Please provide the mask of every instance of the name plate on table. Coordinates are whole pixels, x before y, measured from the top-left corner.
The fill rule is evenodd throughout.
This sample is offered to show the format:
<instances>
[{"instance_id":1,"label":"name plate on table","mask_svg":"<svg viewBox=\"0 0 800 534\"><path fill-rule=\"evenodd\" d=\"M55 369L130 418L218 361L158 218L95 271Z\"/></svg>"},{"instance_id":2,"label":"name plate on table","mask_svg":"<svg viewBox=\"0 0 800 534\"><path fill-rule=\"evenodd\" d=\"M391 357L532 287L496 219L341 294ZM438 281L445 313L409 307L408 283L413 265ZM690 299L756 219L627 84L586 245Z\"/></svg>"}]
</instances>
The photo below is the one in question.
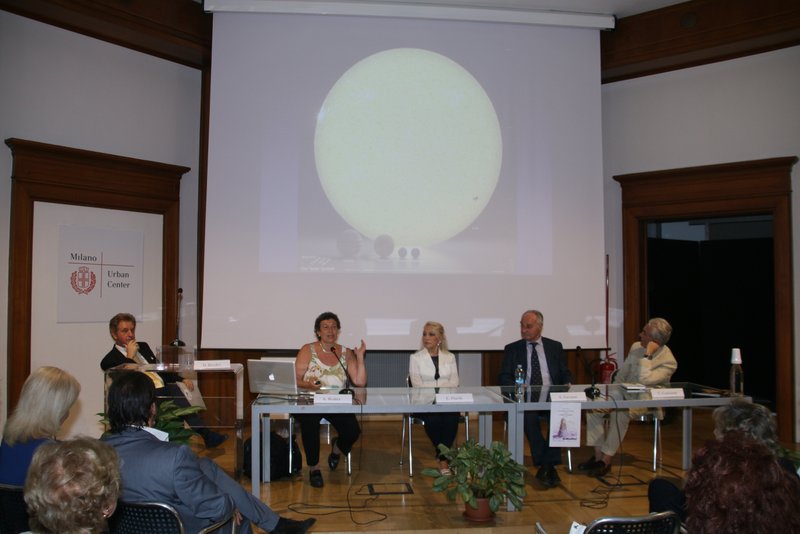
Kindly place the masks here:
<instances>
[{"instance_id":1,"label":"name plate on table","mask_svg":"<svg viewBox=\"0 0 800 534\"><path fill-rule=\"evenodd\" d=\"M585 392L550 392L550 398L552 402L566 401L581 402L586 401L587 397Z\"/></svg>"},{"instance_id":2,"label":"name plate on table","mask_svg":"<svg viewBox=\"0 0 800 534\"><path fill-rule=\"evenodd\" d=\"M655 388L650 390L651 396L653 400L662 399L684 399L684 390L681 388Z\"/></svg>"},{"instance_id":3,"label":"name plate on table","mask_svg":"<svg viewBox=\"0 0 800 534\"><path fill-rule=\"evenodd\" d=\"M193 369L196 370L217 370L230 369L231 364L229 359L224 360L197 360L194 362Z\"/></svg>"},{"instance_id":4,"label":"name plate on table","mask_svg":"<svg viewBox=\"0 0 800 534\"><path fill-rule=\"evenodd\" d=\"M314 404L344 404L351 405L353 401L353 396L349 394L316 393L314 395Z\"/></svg>"},{"instance_id":5,"label":"name plate on table","mask_svg":"<svg viewBox=\"0 0 800 534\"><path fill-rule=\"evenodd\" d=\"M472 393L439 393L435 395L435 404L461 403L473 403L474 401Z\"/></svg>"}]
</instances>

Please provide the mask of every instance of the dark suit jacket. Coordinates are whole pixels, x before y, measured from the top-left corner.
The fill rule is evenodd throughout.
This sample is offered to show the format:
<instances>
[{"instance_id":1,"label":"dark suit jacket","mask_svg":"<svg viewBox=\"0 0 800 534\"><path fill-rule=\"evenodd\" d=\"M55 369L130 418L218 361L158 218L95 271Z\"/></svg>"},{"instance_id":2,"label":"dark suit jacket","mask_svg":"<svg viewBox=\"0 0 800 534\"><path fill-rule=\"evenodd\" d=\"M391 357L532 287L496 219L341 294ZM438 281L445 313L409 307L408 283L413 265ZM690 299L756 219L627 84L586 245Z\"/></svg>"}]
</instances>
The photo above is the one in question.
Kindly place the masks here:
<instances>
[{"instance_id":1,"label":"dark suit jacket","mask_svg":"<svg viewBox=\"0 0 800 534\"><path fill-rule=\"evenodd\" d=\"M101 361L101 369L104 371L122 364L137 364L139 363L129 358L118 350L114 344L111 349ZM159 363L153 352L147 343L137 341L139 348L139 352L149 363L154 364ZM178 382L182 380L181 376L175 373L165 372L158 372L159 376L163 379L165 383L169 383Z\"/></svg>"},{"instance_id":2,"label":"dark suit jacket","mask_svg":"<svg viewBox=\"0 0 800 534\"><path fill-rule=\"evenodd\" d=\"M562 343L542 336L541 340L545 355L549 374L554 385L562 385L572 383L571 373L566 364L566 358L563 352ZM527 352L526 341L522 339L504 346L505 354L498 380L500 385L514 385L516 365L522 365L527 374Z\"/></svg>"},{"instance_id":3,"label":"dark suit jacket","mask_svg":"<svg viewBox=\"0 0 800 534\"><path fill-rule=\"evenodd\" d=\"M232 500L214 481L219 476L213 471L219 468L209 460L198 458L188 446L160 441L148 432L137 428L132 428L119 433L106 435L103 440L113 446L119 455L122 483L122 500L133 502L152 501L167 503L175 507L180 514L187 532L197 532L230 514L234 507Z\"/></svg>"}]
</instances>

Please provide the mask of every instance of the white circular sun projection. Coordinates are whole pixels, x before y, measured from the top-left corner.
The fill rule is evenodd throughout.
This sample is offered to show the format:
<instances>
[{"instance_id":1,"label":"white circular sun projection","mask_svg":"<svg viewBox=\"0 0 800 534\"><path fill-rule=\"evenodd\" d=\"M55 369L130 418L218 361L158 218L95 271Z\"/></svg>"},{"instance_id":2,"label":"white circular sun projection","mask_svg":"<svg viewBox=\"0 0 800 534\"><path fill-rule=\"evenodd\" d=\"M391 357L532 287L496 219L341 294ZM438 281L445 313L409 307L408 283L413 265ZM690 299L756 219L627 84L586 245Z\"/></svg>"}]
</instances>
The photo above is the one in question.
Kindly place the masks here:
<instances>
[{"instance_id":1,"label":"white circular sun projection","mask_svg":"<svg viewBox=\"0 0 800 534\"><path fill-rule=\"evenodd\" d=\"M502 142L499 121L489 97L475 78L457 63L439 54L424 50L403 48L384 51L361 60L344 73L329 92L318 115L315 136L315 159L322 187L336 211L357 231L370 238L389 236L395 246L420 246L436 244L452 237L468 227L486 207L496 186L501 166Z\"/></svg>"}]
</instances>

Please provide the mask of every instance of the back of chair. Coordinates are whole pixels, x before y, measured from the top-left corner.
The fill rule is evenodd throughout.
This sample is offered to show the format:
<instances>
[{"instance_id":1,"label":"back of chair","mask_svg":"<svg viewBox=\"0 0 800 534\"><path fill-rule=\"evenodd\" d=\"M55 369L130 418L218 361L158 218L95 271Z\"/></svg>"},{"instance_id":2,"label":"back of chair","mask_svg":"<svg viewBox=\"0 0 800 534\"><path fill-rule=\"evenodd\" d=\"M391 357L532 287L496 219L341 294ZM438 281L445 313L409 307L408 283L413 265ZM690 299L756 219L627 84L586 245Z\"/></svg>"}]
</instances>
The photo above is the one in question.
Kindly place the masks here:
<instances>
[{"instance_id":1,"label":"back of chair","mask_svg":"<svg viewBox=\"0 0 800 534\"><path fill-rule=\"evenodd\" d=\"M155 502L140 502L136 503L119 501L115 512L109 520L109 526L110 534L185 534L184 526L180 515L175 508L168 504ZM206 534L214 532L222 532L224 526L227 533L237 534L237 526L234 512L223 519L201 530L198 534Z\"/></svg>"},{"instance_id":2,"label":"back of chair","mask_svg":"<svg viewBox=\"0 0 800 534\"><path fill-rule=\"evenodd\" d=\"M162 503L150 502L134 503L119 501L116 510L109 520L110 534L184 534L184 528L178 512L172 506Z\"/></svg>"},{"instance_id":3,"label":"back of chair","mask_svg":"<svg viewBox=\"0 0 800 534\"><path fill-rule=\"evenodd\" d=\"M597 519L588 525L584 534L679 534L680 524L680 518L675 512L662 512L651 514L646 516L630 517L610 517Z\"/></svg>"},{"instance_id":4,"label":"back of chair","mask_svg":"<svg viewBox=\"0 0 800 534\"><path fill-rule=\"evenodd\" d=\"M27 507L23 497L23 487L0 484L0 534L17 534L21 532L29 531Z\"/></svg>"}]
</instances>

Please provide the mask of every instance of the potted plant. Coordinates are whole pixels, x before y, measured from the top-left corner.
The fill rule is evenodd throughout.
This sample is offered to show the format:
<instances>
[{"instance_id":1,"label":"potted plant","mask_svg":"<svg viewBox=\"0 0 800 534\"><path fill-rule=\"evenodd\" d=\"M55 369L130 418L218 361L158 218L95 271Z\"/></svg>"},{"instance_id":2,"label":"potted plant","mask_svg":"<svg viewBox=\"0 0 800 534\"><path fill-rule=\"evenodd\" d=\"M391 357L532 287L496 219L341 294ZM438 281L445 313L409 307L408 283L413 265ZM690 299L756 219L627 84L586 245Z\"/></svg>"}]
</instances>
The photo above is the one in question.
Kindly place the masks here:
<instances>
[{"instance_id":1,"label":"potted plant","mask_svg":"<svg viewBox=\"0 0 800 534\"><path fill-rule=\"evenodd\" d=\"M434 477L432 489L436 492L445 492L450 500L455 500L459 495L465 504L465 516L472 520L490 520L507 498L519 510L522 506L522 499L526 494L524 482L525 467L515 460L502 442L493 442L488 448L479 444L472 438L464 443L451 449L443 445L439 445L440 452L449 462L450 473L443 474L438 469L428 468L423 471L423 475ZM488 510L488 518L473 518L474 514L481 502Z\"/></svg>"}]
</instances>

